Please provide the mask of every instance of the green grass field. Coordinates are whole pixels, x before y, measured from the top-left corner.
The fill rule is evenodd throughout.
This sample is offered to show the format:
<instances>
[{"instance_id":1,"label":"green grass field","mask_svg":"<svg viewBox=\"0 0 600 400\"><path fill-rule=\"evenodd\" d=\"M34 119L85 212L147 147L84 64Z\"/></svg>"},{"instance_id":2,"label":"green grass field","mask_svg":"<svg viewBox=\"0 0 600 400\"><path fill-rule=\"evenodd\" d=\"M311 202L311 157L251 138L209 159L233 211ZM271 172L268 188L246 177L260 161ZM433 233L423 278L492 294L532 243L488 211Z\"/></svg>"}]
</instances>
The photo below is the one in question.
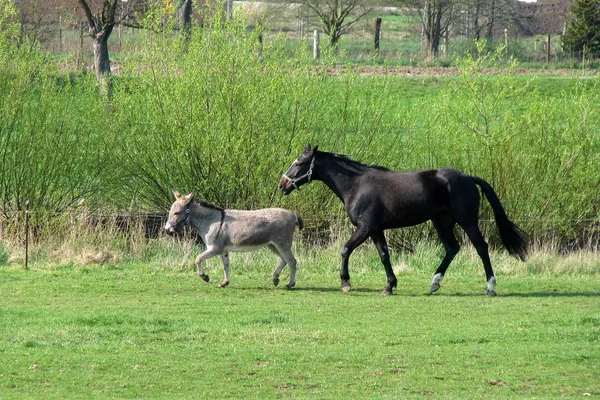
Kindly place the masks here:
<instances>
[{"instance_id":1,"label":"green grass field","mask_svg":"<svg viewBox=\"0 0 600 400\"><path fill-rule=\"evenodd\" d=\"M451 267L439 293L428 295L429 282L438 260L440 249L426 249L403 255L394 254L393 262L400 283L393 297L379 295L386 278L371 245L357 251L351 261L353 290L346 296L339 289L337 248L299 251L298 287L290 291L272 287L270 276L275 260L266 252L232 256L232 282L228 288L218 289L222 268L217 260L208 261L209 284L198 279L188 257L185 262L155 261L93 265L34 263L28 272L15 265L0 266L0 356L0 398L418 398L543 398L600 396L600 307L599 264L597 255L550 258L535 256L523 265L498 252L492 255L498 278L498 297L484 296L485 281L474 252L467 248ZM568 264L587 265L584 269L570 268Z\"/></svg>"}]
</instances>

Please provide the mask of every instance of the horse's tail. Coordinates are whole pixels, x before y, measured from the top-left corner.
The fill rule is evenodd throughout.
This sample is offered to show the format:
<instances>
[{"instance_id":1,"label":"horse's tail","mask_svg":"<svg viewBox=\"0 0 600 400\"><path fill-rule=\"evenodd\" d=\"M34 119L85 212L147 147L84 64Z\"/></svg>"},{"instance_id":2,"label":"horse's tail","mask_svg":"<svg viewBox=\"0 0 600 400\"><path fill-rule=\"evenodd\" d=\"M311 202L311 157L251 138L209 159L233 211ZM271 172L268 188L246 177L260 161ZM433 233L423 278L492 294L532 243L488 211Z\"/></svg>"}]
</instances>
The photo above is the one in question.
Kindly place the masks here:
<instances>
[{"instance_id":1,"label":"horse's tail","mask_svg":"<svg viewBox=\"0 0 600 400\"><path fill-rule=\"evenodd\" d=\"M303 220L298 212L294 211L293 212L293 213L296 219L296 223L294 223L298 226L299 230L302 230L304 226L304 224Z\"/></svg>"},{"instance_id":2,"label":"horse's tail","mask_svg":"<svg viewBox=\"0 0 600 400\"><path fill-rule=\"evenodd\" d=\"M479 185L485 197L486 197L492 208L502 243L510 254L518 258L522 261L525 261L527 254L527 248L526 235L517 225L510 221L496 193L490 184L481 178L475 177L471 177L477 185Z\"/></svg>"}]
</instances>

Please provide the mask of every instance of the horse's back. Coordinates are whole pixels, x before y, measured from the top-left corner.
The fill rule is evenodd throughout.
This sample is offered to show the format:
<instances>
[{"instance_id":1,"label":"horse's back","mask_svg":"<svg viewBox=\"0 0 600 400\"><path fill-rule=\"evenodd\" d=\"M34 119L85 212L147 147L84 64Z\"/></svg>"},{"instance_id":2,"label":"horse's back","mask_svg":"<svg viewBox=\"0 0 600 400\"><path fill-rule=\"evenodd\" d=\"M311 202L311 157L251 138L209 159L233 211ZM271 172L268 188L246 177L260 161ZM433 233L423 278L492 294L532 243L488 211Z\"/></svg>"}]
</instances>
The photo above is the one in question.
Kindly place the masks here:
<instances>
[{"instance_id":1,"label":"horse's back","mask_svg":"<svg viewBox=\"0 0 600 400\"><path fill-rule=\"evenodd\" d=\"M351 220L357 221L357 217L365 212L366 208L375 209L376 220L380 221L384 229L416 225L431 219L442 213L466 205L477 206L479 201L478 192L472 178L459 170L449 168L402 172L396 171L374 171L362 178L362 188L354 199L348 210Z\"/></svg>"}]
</instances>

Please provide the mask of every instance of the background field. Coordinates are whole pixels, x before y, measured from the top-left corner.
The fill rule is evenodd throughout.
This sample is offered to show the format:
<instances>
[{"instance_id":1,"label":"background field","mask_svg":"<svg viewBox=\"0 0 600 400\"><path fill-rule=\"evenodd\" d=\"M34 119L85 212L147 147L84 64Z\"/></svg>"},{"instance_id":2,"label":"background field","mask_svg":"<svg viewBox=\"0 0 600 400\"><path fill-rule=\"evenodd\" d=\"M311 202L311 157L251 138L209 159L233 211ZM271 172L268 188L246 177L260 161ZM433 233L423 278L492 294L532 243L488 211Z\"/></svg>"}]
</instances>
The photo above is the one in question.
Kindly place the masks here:
<instances>
[{"instance_id":1,"label":"background field","mask_svg":"<svg viewBox=\"0 0 600 400\"><path fill-rule=\"evenodd\" d=\"M376 68L366 75L332 53L315 62L305 46L294 47L275 38L260 46L256 33L234 23L194 32L189 44L168 33L138 33L134 50L122 53L111 99L90 73L73 68L39 49L14 46L0 37L0 252L0 398L210 397L215 398L389 398L430 396L454 398L525 397L536 398L599 395L599 216L600 114L597 70L575 70L531 73L483 47L456 61L451 71ZM394 268L400 281L396 297L380 297L385 278L373 245L362 246L351 258L352 292L345 297L339 289L339 249L351 230L339 201L320 183L310 183L303 192L284 197L275 189L278 179L307 142L361 161L406 170L454 166L491 182L512 218L529 234L533 256L521 264L500 250L491 253L500 296L487 299L480 260L468 245L457 257L438 295L426 296L432 274L442 255L428 225L388 233ZM270 287L274 260L266 253L232 256L232 284L224 290L198 280L190 263L201 247L192 240L167 239L156 233L172 200L173 187L230 208L280 206L301 211L306 227L295 243L300 265L297 290ZM23 271L25 201L31 200L30 271ZM497 247L496 231L486 206L482 207L482 225L494 251ZM220 281L220 264L207 263L214 283Z\"/></svg>"},{"instance_id":2,"label":"background field","mask_svg":"<svg viewBox=\"0 0 600 400\"><path fill-rule=\"evenodd\" d=\"M526 264L512 262L503 253L492 253L498 276L498 298L484 296L485 279L474 250L466 249L450 269L439 293L427 296L431 274L442 250L423 246L414 255L393 254L393 264L400 280L396 296L383 297L379 294L386 279L371 245L354 253L351 267L354 289L346 296L338 289L337 250L316 252L299 248L298 287L290 291L272 287L270 277L275 261L269 252L232 256L232 284L225 290L199 280L189 261L181 263L180 252L170 251L168 257L140 262L79 266L71 264L36 263L29 272L14 268L0 268L0 292L3 299L0 311L0 352L4 361L0 367L0 397L5 398L381 398L501 398L510 397L543 398L600 396L599 369L600 317L597 255L549 259L539 254ZM207 266L213 282L219 282L222 268L214 259Z\"/></svg>"}]
</instances>

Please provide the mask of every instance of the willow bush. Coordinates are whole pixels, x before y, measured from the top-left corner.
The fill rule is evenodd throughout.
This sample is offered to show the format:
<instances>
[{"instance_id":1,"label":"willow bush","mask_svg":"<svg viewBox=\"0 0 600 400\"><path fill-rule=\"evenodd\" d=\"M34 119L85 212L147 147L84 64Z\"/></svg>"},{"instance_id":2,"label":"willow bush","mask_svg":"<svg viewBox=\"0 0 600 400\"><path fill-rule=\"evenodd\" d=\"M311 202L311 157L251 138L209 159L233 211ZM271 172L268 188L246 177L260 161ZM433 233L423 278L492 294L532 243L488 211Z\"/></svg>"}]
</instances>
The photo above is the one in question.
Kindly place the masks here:
<instances>
[{"instance_id":1,"label":"willow bush","mask_svg":"<svg viewBox=\"0 0 600 400\"><path fill-rule=\"evenodd\" d=\"M478 53L460 61L461 76L440 78L435 91L408 99L397 83L413 85L415 94L423 85L418 79L384 76L362 77L340 67L332 53L315 63L306 48L299 48L292 58L284 41L259 42L257 32L247 31L242 20L193 30L188 42L169 32L148 32L137 53L128 55L123 72L115 78L113 97L108 102L91 75L60 72L44 54L32 47L15 48L0 40L0 190L3 239L17 233L25 199L31 199L34 212L47 212L43 218L80 209L85 213L108 212L123 214L166 212L172 200L171 189L194 192L200 197L232 209L280 206L300 211L307 223L309 234L322 239L332 234L344 235L351 229L339 200L322 184L312 183L300 192L284 197L276 189L279 178L307 143L366 162L401 170L454 167L487 180L494 186L511 217L537 240L555 240L563 247L593 241L597 234L600 138L598 79L559 78L577 82L575 88L548 96L538 89L536 78L524 78L512 69L491 75L500 53ZM394 245L408 245L433 234L427 226L389 233ZM51 226L65 226L45 221L35 237L53 234ZM485 221L486 228L494 243L495 227ZM482 219L492 218L485 200Z\"/></svg>"}]
</instances>

